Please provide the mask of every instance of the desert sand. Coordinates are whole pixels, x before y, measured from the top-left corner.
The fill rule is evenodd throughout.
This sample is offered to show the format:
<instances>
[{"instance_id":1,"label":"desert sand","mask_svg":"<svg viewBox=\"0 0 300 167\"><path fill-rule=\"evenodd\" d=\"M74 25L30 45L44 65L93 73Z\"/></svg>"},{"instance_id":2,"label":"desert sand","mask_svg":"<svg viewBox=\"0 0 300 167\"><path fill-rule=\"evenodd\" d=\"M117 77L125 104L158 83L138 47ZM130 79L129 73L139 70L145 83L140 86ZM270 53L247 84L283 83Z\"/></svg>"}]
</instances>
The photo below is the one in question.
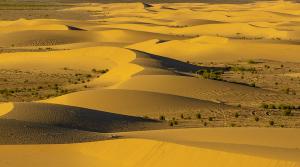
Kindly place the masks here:
<instances>
[{"instance_id":1,"label":"desert sand","mask_svg":"<svg viewBox=\"0 0 300 167\"><path fill-rule=\"evenodd\" d=\"M62 166L79 167L83 166L132 167L206 166L211 167L223 166L238 167L300 167L300 161L300 56L300 4L292 1L269 1L221 2L209 1L178 3L157 2L153 3L130 2L104 3L99 0L91 2L73 1L38 2L34 1L26 2L16 0L0 2L0 167Z\"/></svg>"}]
</instances>

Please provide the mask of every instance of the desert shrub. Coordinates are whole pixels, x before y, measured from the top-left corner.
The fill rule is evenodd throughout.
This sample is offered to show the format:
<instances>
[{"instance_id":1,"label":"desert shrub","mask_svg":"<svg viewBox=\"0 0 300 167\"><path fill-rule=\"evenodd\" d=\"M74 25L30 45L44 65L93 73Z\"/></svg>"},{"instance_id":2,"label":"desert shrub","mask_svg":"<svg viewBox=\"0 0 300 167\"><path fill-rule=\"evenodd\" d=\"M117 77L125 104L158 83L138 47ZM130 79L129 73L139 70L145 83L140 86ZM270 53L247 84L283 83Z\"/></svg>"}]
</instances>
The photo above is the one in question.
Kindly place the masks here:
<instances>
[{"instance_id":1,"label":"desert shrub","mask_svg":"<svg viewBox=\"0 0 300 167\"><path fill-rule=\"evenodd\" d=\"M169 123L169 127L170 126L178 125L178 121L174 120L171 120L167 123Z\"/></svg>"},{"instance_id":2,"label":"desert shrub","mask_svg":"<svg viewBox=\"0 0 300 167\"><path fill-rule=\"evenodd\" d=\"M257 123L259 120L259 119L260 118L256 117L254 118Z\"/></svg>"},{"instance_id":3,"label":"desert shrub","mask_svg":"<svg viewBox=\"0 0 300 167\"><path fill-rule=\"evenodd\" d=\"M248 60L248 64L256 64L259 63L253 60Z\"/></svg>"},{"instance_id":4,"label":"desert shrub","mask_svg":"<svg viewBox=\"0 0 300 167\"><path fill-rule=\"evenodd\" d=\"M207 126L207 122L204 122L203 125L206 126Z\"/></svg>"},{"instance_id":5,"label":"desert shrub","mask_svg":"<svg viewBox=\"0 0 300 167\"><path fill-rule=\"evenodd\" d=\"M181 114L180 117L182 119L184 119L184 114Z\"/></svg>"},{"instance_id":6,"label":"desert shrub","mask_svg":"<svg viewBox=\"0 0 300 167\"><path fill-rule=\"evenodd\" d=\"M292 111L290 110L285 110L283 114L285 115L283 116L291 116L292 115Z\"/></svg>"},{"instance_id":7,"label":"desert shrub","mask_svg":"<svg viewBox=\"0 0 300 167\"><path fill-rule=\"evenodd\" d=\"M291 93L290 92L290 88L286 88L285 90L284 88L284 92L287 94Z\"/></svg>"},{"instance_id":8,"label":"desert shrub","mask_svg":"<svg viewBox=\"0 0 300 167\"><path fill-rule=\"evenodd\" d=\"M209 117L208 119L209 121L213 121L213 117Z\"/></svg>"},{"instance_id":9,"label":"desert shrub","mask_svg":"<svg viewBox=\"0 0 300 167\"><path fill-rule=\"evenodd\" d=\"M276 106L273 104L269 104L268 107L268 109L276 109Z\"/></svg>"},{"instance_id":10,"label":"desert shrub","mask_svg":"<svg viewBox=\"0 0 300 167\"><path fill-rule=\"evenodd\" d=\"M160 115L159 118L159 120L165 120L165 116L164 115Z\"/></svg>"},{"instance_id":11,"label":"desert shrub","mask_svg":"<svg viewBox=\"0 0 300 167\"><path fill-rule=\"evenodd\" d=\"M197 119L201 119L201 114L199 113L197 113L196 116Z\"/></svg>"},{"instance_id":12,"label":"desert shrub","mask_svg":"<svg viewBox=\"0 0 300 167\"><path fill-rule=\"evenodd\" d=\"M236 112L234 116L236 117L234 118L238 118L240 116L238 112Z\"/></svg>"},{"instance_id":13,"label":"desert shrub","mask_svg":"<svg viewBox=\"0 0 300 167\"><path fill-rule=\"evenodd\" d=\"M238 66L233 66L229 68L231 71L237 71L235 72L240 71L246 71L253 72L257 70L253 67L247 68L248 67Z\"/></svg>"},{"instance_id":14,"label":"desert shrub","mask_svg":"<svg viewBox=\"0 0 300 167\"><path fill-rule=\"evenodd\" d=\"M272 126L276 123L272 120L270 122L269 120L269 125Z\"/></svg>"},{"instance_id":15,"label":"desert shrub","mask_svg":"<svg viewBox=\"0 0 300 167\"><path fill-rule=\"evenodd\" d=\"M196 74L201 75L202 75L202 77L206 79L221 80L221 74L225 73L223 72L225 71L216 71L208 70L210 71L206 70L198 70L196 73Z\"/></svg>"},{"instance_id":16,"label":"desert shrub","mask_svg":"<svg viewBox=\"0 0 300 167\"><path fill-rule=\"evenodd\" d=\"M230 124L231 127L235 127L237 125L233 123Z\"/></svg>"},{"instance_id":17,"label":"desert shrub","mask_svg":"<svg viewBox=\"0 0 300 167\"><path fill-rule=\"evenodd\" d=\"M256 87L256 85L253 81L253 83L250 83L249 86L254 87Z\"/></svg>"},{"instance_id":18,"label":"desert shrub","mask_svg":"<svg viewBox=\"0 0 300 167\"><path fill-rule=\"evenodd\" d=\"M267 109L268 108L268 104L262 103L261 106L261 108Z\"/></svg>"}]
</instances>

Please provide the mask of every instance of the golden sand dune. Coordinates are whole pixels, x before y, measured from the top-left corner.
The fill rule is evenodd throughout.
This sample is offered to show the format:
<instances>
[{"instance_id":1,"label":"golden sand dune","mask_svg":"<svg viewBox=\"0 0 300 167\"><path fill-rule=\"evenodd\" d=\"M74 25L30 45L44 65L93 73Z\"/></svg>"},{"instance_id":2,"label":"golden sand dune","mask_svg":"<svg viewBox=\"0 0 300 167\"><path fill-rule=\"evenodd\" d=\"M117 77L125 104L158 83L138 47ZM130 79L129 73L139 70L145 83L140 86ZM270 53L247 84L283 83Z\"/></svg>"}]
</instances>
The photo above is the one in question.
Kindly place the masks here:
<instances>
[{"instance_id":1,"label":"golden sand dune","mask_svg":"<svg viewBox=\"0 0 300 167\"><path fill-rule=\"evenodd\" d=\"M267 158L286 160L293 161L300 161L299 158L300 152L298 148L300 147L298 140L299 140L299 129L277 129L255 128L216 128L212 129L208 128L203 129L197 128L191 128L189 129L158 130L150 131L130 132L118 133L118 135L125 137L134 138L138 138L149 139L186 145L190 146L224 151L229 152L259 156Z\"/></svg>"},{"instance_id":2,"label":"golden sand dune","mask_svg":"<svg viewBox=\"0 0 300 167\"><path fill-rule=\"evenodd\" d=\"M94 68L99 69L111 68L120 64L125 64L135 59L135 54L132 52L125 49L112 47L94 47L92 48L87 48L79 49L68 51L61 51L41 52L37 52L13 53L1 54L1 58L0 63L2 68L32 69L49 70L55 70L60 69L66 67L72 69L84 69L89 71Z\"/></svg>"},{"instance_id":3,"label":"golden sand dune","mask_svg":"<svg viewBox=\"0 0 300 167\"><path fill-rule=\"evenodd\" d=\"M88 42L92 41L93 42L98 42L98 37L97 39L98 34L95 32L80 31L80 32L76 31L72 31L66 30L65 31L59 30L29 30L25 31L19 31L6 34L2 34L0 35L1 39L0 46L4 47L8 47L12 46L14 47L35 46L48 46L50 47L54 45L67 44L75 43Z\"/></svg>"},{"instance_id":4,"label":"golden sand dune","mask_svg":"<svg viewBox=\"0 0 300 167\"><path fill-rule=\"evenodd\" d=\"M16 31L35 30L68 30L68 27L57 23L57 20L52 20L40 19L34 20L18 19L20 20L12 21L0 21L0 27L1 33L4 33Z\"/></svg>"},{"instance_id":5,"label":"golden sand dune","mask_svg":"<svg viewBox=\"0 0 300 167\"><path fill-rule=\"evenodd\" d=\"M45 100L44 102L57 104L61 104L82 107L91 109L107 111L120 114L145 116L148 115L154 116L153 115L157 116L160 114L165 115L180 114L180 112L196 112L203 109L204 110L214 109L220 106L219 104L212 102L190 98L166 94L156 93L144 91L127 90L111 89L104 89L102 90L95 90L78 92L69 94L51 99ZM148 107L143 107L146 105Z\"/></svg>"},{"instance_id":6,"label":"golden sand dune","mask_svg":"<svg viewBox=\"0 0 300 167\"><path fill-rule=\"evenodd\" d=\"M119 89L141 90L146 91L156 92L170 94L187 97L217 101L220 101L230 103L235 103L239 102L245 105L256 105L262 102L270 100L281 101L288 101L294 98L282 95L278 95L277 93L257 88L255 88L243 85L212 80L202 79L184 76L160 75L146 75L144 76L136 76L118 86ZM276 96L276 98L273 97Z\"/></svg>"},{"instance_id":7,"label":"golden sand dune","mask_svg":"<svg viewBox=\"0 0 300 167\"><path fill-rule=\"evenodd\" d=\"M269 42L263 43L258 41L246 40L241 41L239 40L230 39L219 37L214 37L205 36L186 40L177 40L160 43L157 42L157 40L152 40L138 43L127 47L134 49L154 54L176 59L183 61L202 62L228 62L240 60L259 59L267 59L271 60L282 61L299 62L299 59L296 53L298 53L300 48L297 44L281 43L275 43ZM273 50L275 52L269 52L269 50ZM243 49L243 53L239 52Z\"/></svg>"},{"instance_id":8,"label":"golden sand dune","mask_svg":"<svg viewBox=\"0 0 300 167\"><path fill-rule=\"evenodd\" d=\"M123 167L146 166L153 167L168 166L183 166L187 165L192 167L201 164L215 167L220 166L233 167L231 166L250 167L254 166L275 167L295 167L299 166L299 163L290 161L271 159L239 154L193 147L157 141L141 139L117 139L117 140L65 145L44 145L12 146L1 146L0 154L2 157L4 166L32 166L33 164L37 166L72 166L76 167L83 166L118 166ZM25 156L26 158L22 163L19 161L15 161L16 158L21 158ZM135 147L138 145L142 147ZM48 160L50 156L51 161Z\"/></svg>"}]
</instances>

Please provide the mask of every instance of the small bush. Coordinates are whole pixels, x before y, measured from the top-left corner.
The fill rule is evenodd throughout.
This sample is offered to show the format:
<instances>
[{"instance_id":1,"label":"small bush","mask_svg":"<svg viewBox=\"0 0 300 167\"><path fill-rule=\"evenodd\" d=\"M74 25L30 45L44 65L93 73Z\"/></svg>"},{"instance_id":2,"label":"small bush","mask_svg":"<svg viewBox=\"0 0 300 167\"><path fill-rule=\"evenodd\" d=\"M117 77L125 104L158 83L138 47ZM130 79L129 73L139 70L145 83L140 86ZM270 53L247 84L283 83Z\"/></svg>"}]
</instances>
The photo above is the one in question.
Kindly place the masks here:
<instances>
[{"instance_id":1,"label":"small bush","mask_svg":"<svg viewBox=\"0 0 300 167\"><path fill-rule=\"evenodd\" d=\"M197 113L196 116L197 119L201 119L201 114L199 113Z\"/></svg>"},{"instance_id":2,"label":"small bush","mask_svg":"<svg viewBox=\"0 0 300 167\"><path fill-rule=\"evenodd\" d=\"M249 60L248 63L249 64L256 64L259 63L253 60Z\"/></svg>"},{"instance_id":3,"label":"small bush","mask_svg":"<svg viewBox=\"0 0 300 167\"><path fill-rule=\"evenodd\" d=\"M209 121L213 121L213 117L209 117L208 119Z\"/></svg>"},{"instance_id":4,"label":"small bush","mask_svg":"<svg viewBox=\"0 0 300 167\"><path fill-rule=\"evenodd\" d=\"M181 114L180 117L182 119L184 119L184 114Z\"/></svg>"},{"instance_id":5,"label":"small bush","mask_svg":"<svg viewBox=\"0 0 300 167\"><path fill-rule=\"evenodd\" d=\"M268 107L268 109L276 109L276 106L273 104L269 104Z\"/></svg>"},{"instance_id":6,"label":"small bush","mask_svg":"<svg viewBox=\"0 0 300 167\"><path fill-rule=\"evenodd\" d=\"M291 116L292 115L292 111L290 110L285 110L284 112L284 116Z\"/></svg>"},{"instance_id":7,"label":"small bush","mask_svg":"<svg viewBox=\"0 0 300 167\"><path fill-rule=\"evenodd\" d=\"M270 122L269 120L269 125L272 126L276 123L272 120Z\"/></svg>"},{"instance_id":8,"label":"small bush","mask_svg":"<svg viewBox=\"0 0 300 167\"><path fill-rule=\"evenodd\" d=\"M253 83L250 83L249 86L254 87L256 87L256 85L253 81Z\"/></svg>"},{"instance_id":9,"label":"small bush","mask_svg":"<svg viewBox=\"0 0 300 167\"><path fill-rule=\"evenodd\" d=\"M234 118L238 118L240 116L238 112L236 112L234 116L236 117Z\"/></svg>"},{"instance_id":10,"label":"small bush","mask_svg":"<svg viewBox=\"0 0 300 167\"><path fill-rule=\"evenodd\" d=\"M204 122L203 125L206 126L207 126L207 122Z\"/></svg>"},{"instance_id":11,"label":"small bush","mask_svg":"<svg viewBox=\"0 0 300 167\"><path fill-rule=\"evenodd\" d=\"M261 108L267 109L268 108L268 104L263 103L262 105L261 103Z\"/></svg>"},{"instance_id":12,"label":"small bush","mask_svg":"<svg viewBox=\"0 0 300 167\"><path fill-rule=\"evenodd\" d=\"M258 122L259 120L259 118L257 117L255 117L255 121Z\"/></svg>"},{"instance_id":13,"label":"small bush","mask_svg":"<svg viewBox=\"0 0 300 167\"><path fill-rule=\"evenodd\" d=\"M164 115L160 115L159 118L159 120L165 120L165 116Z\"/></svg>"}]
</instances>

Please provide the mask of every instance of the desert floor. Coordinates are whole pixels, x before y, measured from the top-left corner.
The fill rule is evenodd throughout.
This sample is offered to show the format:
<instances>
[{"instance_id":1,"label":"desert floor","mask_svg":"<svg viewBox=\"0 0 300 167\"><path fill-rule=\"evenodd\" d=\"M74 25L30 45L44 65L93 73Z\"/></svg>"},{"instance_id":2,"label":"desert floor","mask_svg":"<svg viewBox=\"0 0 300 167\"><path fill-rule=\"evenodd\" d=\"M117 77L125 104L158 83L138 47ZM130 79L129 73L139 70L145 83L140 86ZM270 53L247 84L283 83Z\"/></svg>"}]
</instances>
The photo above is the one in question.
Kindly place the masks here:
<instances>
[{"instance_id":1,"label":"desert floor","mask_svg":"<svg viewBox=\"0 0 300 167\"><path fill-rule=\"evenodd\" d=\"M296 167L300 166L300 9L300 4L289 1L262 1L241 3L80 3L0 1L0 167L23 166L110 166L115 167L166 166L243 166Z\"/></svg>"}]
</instances>

